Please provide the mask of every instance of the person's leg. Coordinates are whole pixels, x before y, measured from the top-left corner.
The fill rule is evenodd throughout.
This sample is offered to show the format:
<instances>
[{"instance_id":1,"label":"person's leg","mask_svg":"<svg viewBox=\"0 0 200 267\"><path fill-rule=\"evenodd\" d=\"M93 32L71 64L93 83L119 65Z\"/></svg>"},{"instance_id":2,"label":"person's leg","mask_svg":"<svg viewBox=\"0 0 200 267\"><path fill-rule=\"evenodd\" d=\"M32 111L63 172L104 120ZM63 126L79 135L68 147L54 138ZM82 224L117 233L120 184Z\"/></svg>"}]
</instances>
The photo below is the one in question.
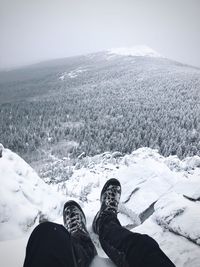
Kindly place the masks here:
<instances>
[{"instance_id":1,"label":"person's leg","mask_svg":"<svg viewBox=\"0 0 200 267\"><path fill-rule=\"evenodd\" d=\"M99 239L102 247L106 253L113 261L117 266L126 267L132 266L137 267L147 267L151 266L156 267L174 267L174 265L169 259L162 251L157 243L154 239L147 235L143 235L138 233L134 233L128 230L121 226L117 218L111 214L108 214L101 218L99 229Z\"/></svg>"},{"instance_id":2,"label":"person's leg","mask_svg":"<svg viewBox=\"0 0 200 267\"><path fill-rule=\"evenodd\" d=\"M86 228L86 219L84 213L79 205L79 204L74 201L69 201L64 204L63 214L64 224L66 228L69 232L70 233L74 251L74 253L76 261L78 267L88 267L93 259L96 254L97 256L97 252L95 247L92 241Z\"/></svg>"},{"instance_id":3,"label":"person's leg","mask_svg":"<svg viewBox=\"0 0 200 267\"><path fill-rule=\"evenodd\" d=\"M133 233L121 226L117 218L118 205L121 193L121 186L118 180L114 179L110 179L104 186L101 193L101 209L97 214L93 222L93 228L94 232L98 234L102 247L106 253L115 264L119 267L127 267L131 266L138 267L147 267L151 266L158 267L170 267L174 266L174 265L161 250L158 245L156 241L147 235L142 235L137 233Z\"/></svg>"},{"instance_id":4,"label":"person's leg","mask_svg":"<svg viewBox=\"0 0 200 267\"><path fill-rule=\"evenodd\" d=\"M24 267L75 267L73 253L72 248L72 244L69 233L64 226L50 222L44 222L37 226L33 231L29 239L26 249L26 254L24 263Z\"/></svg>"},{"instance_id":5,"label":"person's leg","mask_svg":"<svg viewBox=\"0 0 200 267\"><path fill-rule=\"evenodd\" d=\"M85 216L80 206L76 202L72 201L68 201L64 206L63 212L64 226L50 222L46 222L42 223L35 228L32 233L29 239L26 250L26 254L24 263L24 267L88 267L94 257L97 253L94 244L93 244L88 232L87 233Z\"/></svg>"}]
</instances>

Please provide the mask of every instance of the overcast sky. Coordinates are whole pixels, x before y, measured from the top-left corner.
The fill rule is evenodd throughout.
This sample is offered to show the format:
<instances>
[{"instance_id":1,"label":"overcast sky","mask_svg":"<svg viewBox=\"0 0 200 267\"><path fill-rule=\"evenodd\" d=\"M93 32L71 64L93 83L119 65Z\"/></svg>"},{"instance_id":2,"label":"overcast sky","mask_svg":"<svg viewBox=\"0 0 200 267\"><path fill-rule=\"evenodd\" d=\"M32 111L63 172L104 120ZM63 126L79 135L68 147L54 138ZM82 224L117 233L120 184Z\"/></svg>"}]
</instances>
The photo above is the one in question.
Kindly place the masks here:
<instances>
[{"instance_id":1,"label":"overcast sky","mask_svg":"<svg viewBox=\"0 0 200 267\"><path fill-rule=\"evenodd\" d=\"M156 51L165 56L172 59L200 67L200 0L0 0L0 68L10 68L53 58L58 58L98 51L109 48L139 45L147 45Z\"/></svg>"}]
</instances>

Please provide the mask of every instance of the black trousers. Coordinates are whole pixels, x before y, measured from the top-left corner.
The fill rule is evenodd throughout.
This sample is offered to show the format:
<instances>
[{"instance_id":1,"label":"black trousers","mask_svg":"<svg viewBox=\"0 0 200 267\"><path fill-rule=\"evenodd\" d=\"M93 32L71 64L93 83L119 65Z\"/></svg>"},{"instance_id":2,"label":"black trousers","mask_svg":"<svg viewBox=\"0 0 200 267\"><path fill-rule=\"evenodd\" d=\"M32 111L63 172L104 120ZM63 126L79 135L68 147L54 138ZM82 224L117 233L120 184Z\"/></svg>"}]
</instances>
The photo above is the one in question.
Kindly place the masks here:
<instances>
[{"instance_id":1,"label":"black trousers","mask_svg":"<svg viewBox=\"0 0 200 267\"><path fill-rule=\"evenodd\" d=\"M107 214L100 220L99 239L102 247L106 253L109 257L115 263L117 267L175 267L175 266L160 248L158 244L154 239L149 236L144 234L134 233L121 226L119 220L114 216Z\"/></svg>"},{"instance_id":2,"label":"black trousers","mask_svg":"<svg viewBox=\"0 0 200 267\"><path fill-rule=\"evenodd\" d=\"M81 235L72 237L65 228L61 225L49 222L45 222L37 226L32 233L29 239L26 250L26 255L24 263L24 267L84 267L88 267L96 254L96 250L90 238L91 237ZM156 241L147 235L142 235L137 233L133 233L121 226L117 218L111 215L105 215L100 222L100 228L99 239L103 249L113 262L119 267L173 267L175 266L163 252L159 247Z\"/></svg>"}]
</instances>

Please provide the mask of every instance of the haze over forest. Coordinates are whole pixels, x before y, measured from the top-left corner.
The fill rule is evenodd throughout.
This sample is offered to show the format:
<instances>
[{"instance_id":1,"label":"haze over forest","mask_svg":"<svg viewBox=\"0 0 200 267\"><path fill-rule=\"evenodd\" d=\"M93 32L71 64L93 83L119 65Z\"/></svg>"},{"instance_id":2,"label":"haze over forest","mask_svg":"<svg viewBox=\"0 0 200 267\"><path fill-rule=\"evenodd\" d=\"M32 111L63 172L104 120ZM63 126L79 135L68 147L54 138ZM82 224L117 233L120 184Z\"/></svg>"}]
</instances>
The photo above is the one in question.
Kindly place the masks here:
<instances>
[{"instance_id":1,"label":"haze over forest","mask_svg":"<svg viewBox=\"0 0 200 267\"><path fill-rule=\"evenodd\" d=\"M54 58L60 58L100 51L115 47L127 47L137 45L148 45L167 58L188 64L200 67L200 55L199 51L200 43L200 15L199 17L200 4L200 0L122 0L61 0L57 1L49 0L41 0L37 1L33 0L19 0L15 1L9 0L0 0L0 69L7 69Z\"/></svg>"}]
</instances>

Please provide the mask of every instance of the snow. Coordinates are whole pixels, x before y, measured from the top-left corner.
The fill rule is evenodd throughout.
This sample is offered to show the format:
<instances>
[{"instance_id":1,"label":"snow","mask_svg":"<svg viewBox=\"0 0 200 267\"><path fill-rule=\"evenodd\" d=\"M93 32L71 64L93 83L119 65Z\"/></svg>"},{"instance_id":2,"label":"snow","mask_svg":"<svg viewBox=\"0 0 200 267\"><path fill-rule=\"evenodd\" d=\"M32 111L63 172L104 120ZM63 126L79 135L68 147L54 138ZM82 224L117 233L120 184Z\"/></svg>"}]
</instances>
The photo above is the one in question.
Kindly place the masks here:
<instances>
[{"instance_id":1,"label":"snow","mask_svg":"<svg viewBox=\"0 0 200 267\"><path fill-rule=\"evenodd\" d=\"M181 195L172 192L163 197L159 199L155 206L155 217L158 224L167 229L173 232L185 237L195 243L200 245L200 218L199 214L200 208L200 203L195 203L187 199Z\"/></svg>"},{"instance_id":2,"label":"snow","mask_svg":"<svg viewBox=\"0 0 200 267\"><path fill-rule=\"evenodd\" d=\"M75 78L82 73L87 71L87 69L79 67L80 68L77 68L69 72L65 72L63 73L59 76L59 80L63 81L67 78L71 78L71 79Z\"/></svg>"},{"instance_id":3,"label":"snow","mask_svg":"<svg viewBox=\"0 0 200 267\"><path fill-rule=\"evenodd\" d=\"M161 248L172 261L174 262L175 266L186 267L186 266L191 267L196 267L200 266L200 250L199 246L196 245L191 242L189 242L186 238L178 236L165 229L161 227L157 224L155 219L153 215L141 225L134 229L137 233L147 234L153 237L159 244Z\"/></svg>"},{"instance_id":4,"label":"snow","mask_svg":"<svg viewBox=\"0 0 200 267\"><path fill-rule=\"evenodd\" d=\"M145 45L139 45L131 47L113 48L107 51L108 53L108 54L112 55L129 56L140 56L157 57L162 57L161 55L152 49Z\"/></svg>"},{"instance_id":5,"label":"snow","mask_svg":"<svg viewBox=\"0 0 200 267\"><path fill-rule=\"evenodd\" d=\"M16 154L7 149L3 149L3 156L0 161L0 193L1 197L0 202L0 240L10 239L22 236L39 218L40 213L44 214L48 213L51 218L55 219L58 215L61 209L64 198L57 193L54 189L50 187L42 181L31 167L22 159Z\"/></svg>"},{"instance_id":6,"label":"snow","mask_svg":"<svg viewBox=\"0 0 200 267\"><path fill-rule=\"evenodd\" d=\"M195 201L200 200L200 189L199 176L194 174L192 175L188 175L189 178L186 178L185 181L182 181L176 184L174 188L174 189L176 192L181 194L190 199Z\"/></svg>"},{"instance_id":7,"label":"snow","mask_svg":"<svg viewBox=\"0 0 200 267\"><path fill-rule=\"evenodd\" d=\"M94 259L92 266L114 266L102 250L97 237L92 231L92 221L100 206L99 200L101 189L107 180L114 177L118 178L122 185L122 196L119 208L119 218L123 226L134 232L145 233L155 238L163 250L178 267L195 267L200 266L200 218L199 214L200 206L200 170L198 157L187 158L182 161L175 157L163 157L155 150L148 148L141 148L128 155L123 156L108 152L91 158L87 157L79 158L79 163L74 167L73 174L69 180L51 186L44 183L27 163L14 153L7 149L2 148L2 156L0 160L0 173L1 185L0 192L1 196L0 203L0 266L6 267L17 266L22 266L27 240L32 230L38 223L41 212L46 215L49 220L62 224L62 211L63 203L69 199L74 199L80 204L86 214L88 230L97 249L99 256ZM14 251L12 259L9 257L10 251Z\"/></svg>"},{"instance_id":8,"label":"snow","mask_svg":"<svg viewBox=\"0 0 200 267\"><path fill-rule=\"evenodd\" d=\"M198 167L200 167L200 157L198 156L189 157L185 158L182 162L177 156L169 156L169 157L165 159L165 163L171 170L180 171L189 171L194 169Z\"/></svg>"},{"instance_id":9,"label":"snow","mask_svg":"<svg viewBox=\"0 0 200 267\"><path fill-rule=\"evenodd\" d=\"M25 237L17 239L12 240L8 240L1 242L0 243L0 266L3 267L15 267L13 266L19 267L23 266L23 263L25 255L25 250L28 239L28 235L25 236ZM12 255L12 256L9 255L13 254Z\"/></svg>"}]
</instances>

